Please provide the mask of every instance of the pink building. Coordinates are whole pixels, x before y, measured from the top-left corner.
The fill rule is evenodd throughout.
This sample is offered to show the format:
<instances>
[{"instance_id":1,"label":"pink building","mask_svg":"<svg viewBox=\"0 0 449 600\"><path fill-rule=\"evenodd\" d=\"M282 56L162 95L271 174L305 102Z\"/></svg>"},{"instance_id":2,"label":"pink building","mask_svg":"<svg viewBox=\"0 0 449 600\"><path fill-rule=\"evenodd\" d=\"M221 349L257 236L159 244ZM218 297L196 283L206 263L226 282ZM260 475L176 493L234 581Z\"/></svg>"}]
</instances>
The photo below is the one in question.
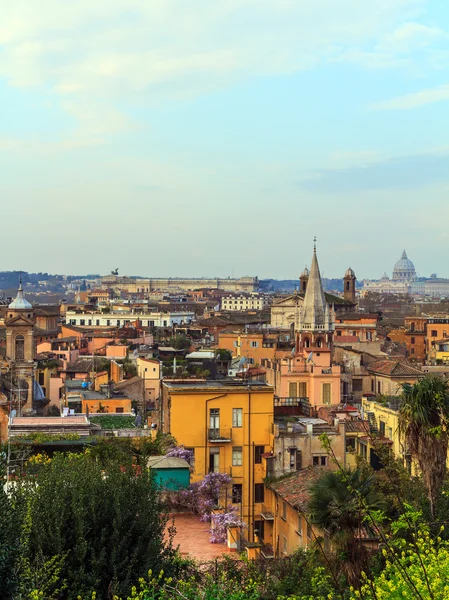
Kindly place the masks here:
<instances>
[{"instance_id":1,"label":"pink building","mask_svg":"<svg viewBox=\"0 0 449 600\"><path fill-rule=\"evenodd\" d=\"M341 366L332 364L333 344L333 337L335 329L335 314L333 308L326 303L316 253L316 247L314 247L311 268L302 284L305 289L304 303L300 310L298 327L295 333L296 344L288 358L273 360L264 360L262 364L267 370L267 382L275 387L275 393L278 399L274 402L279 406L294 406L298 404L300 398L308 399L309 404L313 407L332 404L339 404L341 400Z\"/></svg>"}]
</instances>

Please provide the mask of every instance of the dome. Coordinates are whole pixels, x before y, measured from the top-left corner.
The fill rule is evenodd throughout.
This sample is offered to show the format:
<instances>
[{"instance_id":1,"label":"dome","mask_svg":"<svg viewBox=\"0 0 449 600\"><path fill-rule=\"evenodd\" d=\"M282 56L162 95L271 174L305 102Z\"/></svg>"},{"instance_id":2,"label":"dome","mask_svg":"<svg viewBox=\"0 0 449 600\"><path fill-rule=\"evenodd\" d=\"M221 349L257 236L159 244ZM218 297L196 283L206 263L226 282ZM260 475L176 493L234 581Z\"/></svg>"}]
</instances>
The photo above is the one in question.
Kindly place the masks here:
<instances>
[{"instance_id":1,"label":"dome","mask_svg":"<svg viewBox=\"0 0 449 600\"><path fill-rule=\"evenodd\" d=\"M415 268L413 263L407 256L406 252L404 250L400 259L396 263L394 267L392 279L396 281L407 281L411 280L416 277L416 273Z\"/></svg>"},{"instance_id":2,"label":"dome","mask_svg":"<svg viewBox=\"0 0 449 600\"><path fill-rule=\"evenodd\" d=\"M32 305L24 298L22 284L20 283L18 290L17 296L14 301L13 301L9 304L9 308L15 310L32 310Z\"/></svg>"},{"instance_id":3,"label":"dome","mask_svg":"<svg viewBox=\"0 0 449 600\"><path fill-rule=\"evenodd\" d=\"M355 277L355 274L353 270L351 269L353 268L348 268L345 274L345 278L348 277Z\"/></svg>"},{"instance_id":4,"label":"dome","mask_svg":"<svg viewBox=\"0 0 449 600\"><path fill-rule=\"evenodd\" d=\"M310 272L306 265L301 275L300 274L300 278L308 278L310 274Z\"/></svg>"}]
</instances>

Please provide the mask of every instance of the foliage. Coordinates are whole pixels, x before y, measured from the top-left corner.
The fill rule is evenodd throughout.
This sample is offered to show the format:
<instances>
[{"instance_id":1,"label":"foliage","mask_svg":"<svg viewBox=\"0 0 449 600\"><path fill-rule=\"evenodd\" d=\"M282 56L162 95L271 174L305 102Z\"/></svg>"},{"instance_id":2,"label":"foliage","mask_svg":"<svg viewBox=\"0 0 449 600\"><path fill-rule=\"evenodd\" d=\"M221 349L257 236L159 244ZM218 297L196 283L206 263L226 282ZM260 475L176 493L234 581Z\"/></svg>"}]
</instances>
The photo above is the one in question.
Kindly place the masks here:
<instances>
[{"instance_id":1,"label":"foliage","mask_svg":"<svg viewBox=\"0 0 449 600\"><path fill-rule=\"evenodd\" d=\"M23 522L22 529L27 531L27 542L22 551L21 562L34 585L44 577L46 586L50 581L67 583L67 588L61 598L72 600L95 589L100 598L107 598L112 593L125 593L137 578L145 575L149 568L161 569L167 566L174 553L163 540L165 523L163 507L149 471L145 468L133 469L130 464L110 460L106 465L94 460L88 451L83 454L55 454L51 462L42 464L37 475L38 486L30 477L23 479L13 490L13 501L28 505L27 519ZM51 598L46 591L42 597Z\"/></svg>"},{"instance_id":2,"label":"foliage","mask_svg":"<svg viewBox=\"0 0 449 600\"><path fill-rule=\"evenodd\" d=\"M170 506L173 510L184 511L188 511L194 514L200 515L201 520L210 522L212 511L220 506L220 502L226 503L225 499L227 494L228 488L232 480L229 475L222 473L216 473L212 472L207 474L202 481L191 484L188 489L176 491L169 494L167 499Z\"/></svg>"},{"instance_id":3,"label":"foliage","mask_svg":"<svg viewBox=\"0 0 449 600\"><path fill-rule=\"evenodd\" d=\"M354 585L359 581L361 572L368 562L368 557L365 546L360 536L365 537L365 532L370 532L366 522L367 512L382 509L384 505L374 486L375 480L373 475L366 475L361 470L347 471L341 470L336 472L330 471L323 471L319 478L310 486L310 499L308 509L310 513L311 522L327 533L339 556L341 564L341 570Z\"/></svg>"},{"instance_id":4,"label":"foliage","mask_svg":"<svg viewBox=\"0 0 449 600\"><path fill-rule=\"evenodd\" d=\"M100 425L101 429L106 430L113 430L118 429L131 428L135 427L136 416L104 414L106 415L102 416L95 416L89 417L90 422L95 424Z\"/></svg>"},{"instance_id":5,"label":"foliage","mask_svg":"<svg viewBox=\"0 0 449 600\"><path fill-rule=\"evenodd\" d=\"M228 527L232 526L241 528L245 527L245 522L239 517L237 506L230 504L222 511L211 513L211 520L210 539L211 543L225 543L227 538L227 531Z\"/></svg>"},{"instance_id":6,"label":"foliage","mask_svg":"<svg viewBox=\"0 0 449 600\"><path fill-rule=\"evenodd\" d=\"M412 536L414 543L410 544L402 537L391 542L392 554L384 548L383 553L386 559L386 565L381 574L372 580L364 576L364 583L359 591L354 591L351 598L362 598L366 600L385 598L392 600L414 600L418 598L425 600L429 599L438 600L448 599L449 547L449 542L431 535L428 526L423 523L417 526L422 517L421 513L408 513L394 523L393 531L405 530L410 531L410 518L417 527Z\"/></svg>"},{"instance_id":7,"label":"foliage","mask_svg":"<svg viewBox=\"0 0 449 600\"><path fill-rule=\"evenodd\" d=\"M169 340L169 346L170 346L178 350L187 350L190 348L191 344L191 340L186 336L181 334L177 334Z\"/></svg>"},{"instance_id":8,"label":"foliage","mask_svg":"<svg viewBox=\"0 0 449 600\"><path fill-rule=\"evenodd\" d=\"M57 434L53 434L40 432L36 433L25 434L18 436L14 436L14 442L20 443L29 441L38 444L46 442L63 441L73 441L80 440L81 436L78 434L71 433Z\"/></svg>"},{"instance_id":9,"label":"foliage","mask_svg":"<svg viewBox=\"0 0 449 600\"><path fill-rule=\"evenodd\" d=\"M216 351L216 355L219 360L222 361L231 361L232 359L232 352L226 349L224 349L218 348Z\"/></svg>"},{"instance_id":10,"label":"foliage","mask_svg":"<svg viewBox=\"0 0 449 600\"><path fill-rule=\"evenodd\" d=\"M432 514L434 514L436 503L446 472L446 466L449 435L449 381L435 375L428 375L413 385L403 384L403 402L400 409L400 430L404 433L410 453L418 461L427 490Z\"/></svg>"},{"instance_id":11,"label":"foliage","mask_svg":"<svg viewBox=\"0 0 449 600\"><path fill-rule=\"evenodd\" d=\"M168 451L166 455L168 457L173 457L180 458L186 460L190 465L192 461L194 456L194 455L193 451L187 449L183 447L185 446L175 446Z\"/></svg>"}]
</instances>

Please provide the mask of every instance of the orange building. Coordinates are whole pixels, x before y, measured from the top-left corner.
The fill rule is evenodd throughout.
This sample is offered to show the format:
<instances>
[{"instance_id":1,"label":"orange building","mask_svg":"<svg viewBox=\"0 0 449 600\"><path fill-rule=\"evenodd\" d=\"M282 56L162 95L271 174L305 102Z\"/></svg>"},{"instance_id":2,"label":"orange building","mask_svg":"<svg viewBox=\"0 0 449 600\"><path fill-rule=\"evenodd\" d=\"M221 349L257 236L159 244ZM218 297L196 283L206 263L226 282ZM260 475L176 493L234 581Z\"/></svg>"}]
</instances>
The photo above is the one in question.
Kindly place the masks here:
<instances>
[{"instance_id":1,"label":"orange building","mask_svg":"<svg viewBox=\"0 0 449 600\"><path fill-rule=\"evenodd\" d=\"M263 359L275 359L277 348L277 339L258 332L251 333L233 332L220 332L217 347L221 349L225 349L231 352L234 357L246 357L251 364L260 365Z\"/></svg>"}]
</instances>

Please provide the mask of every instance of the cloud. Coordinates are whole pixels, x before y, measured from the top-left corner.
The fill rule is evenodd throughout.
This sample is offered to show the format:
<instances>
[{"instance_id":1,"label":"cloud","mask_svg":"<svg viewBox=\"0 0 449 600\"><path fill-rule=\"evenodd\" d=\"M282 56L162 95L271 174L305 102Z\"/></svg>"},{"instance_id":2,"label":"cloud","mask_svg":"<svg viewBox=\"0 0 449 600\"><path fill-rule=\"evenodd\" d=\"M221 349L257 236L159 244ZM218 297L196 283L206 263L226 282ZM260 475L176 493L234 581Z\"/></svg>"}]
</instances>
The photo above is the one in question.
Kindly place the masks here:
<instances>
[{"instance_id":1,"label":"cloud","mask_svg":"<svg viewBox=\"0 0 449 600\"><path fill-rule=\"evenodd\" d=\"M449 182L449 154L447 150L440 153L432 153L410 156L391 158L375 162L369 162L362 165L339 169L324 169L315 171L310 178L301 182L300 187L305 190L325 194L342 194L381 190L410 190Z\"/></svg>"},{"instance_id":2,"label":"cloud","mask_svg":"<svg viewBox=\"0 0 449 600\"><path fill-rule=\"evenodd\" d=\"M448 44L449 34L440 28L430 27L417 22L409 21L401 24L392 31L382 35L371 49L353 48L348 48L342 51L334 60L340 62L352 62L368 69L377 69L408 66L416 69L420 59L427 68L431 65L436 68L435 56L438 52L438 44Z\"/></svg>"},{"instance_id":3,"label":"cloud","mask_svg":"<svg viewBox=\"0 0 449 600\"><path fill-rule=\"evenodd\" d=\"M437 87L416 92L387 100L377 102L370 105L371 110L406 110L423 106L429 104L449 100L449 84L445 84Z\"/></svg>"},{"instance_id":4,"label":"cloud","mask_svg":"<svg viewBox=\"0 0 449 600\"><path fill-rule=\"evenodd\" d=\"M103 140L109 127L112 134L135 125L124 113L123 105L148 105L189 95L203 94L235 85L249 78L300 71L336 59L363 63L366 44L374 44L393 30L390 46L403 44L405 40L438 38L437 31L413 22L426 0L378 0L370 4L356 0L264 0L198 0L194 3L180 0L95 0L80 0L70 3L51 0L38 4L33 0L16 0L4 6L0 23L0 44L2 55L0 74L11 86L51 90L61 101L71 117L78 119L74 106L78 102L85 107L95 98L91 113L96 109L95 117L87 119L81 115L78 121L85 141L92 131L93 143ZM398 62L388 54L375 60L387 67ZM395 31L398 19L406 23ZM109 117L114 112L119 124ZM72 96L73 103L65 101ZM97 127L103 130L98 136Z\"/></svg>"}]
</instances>

